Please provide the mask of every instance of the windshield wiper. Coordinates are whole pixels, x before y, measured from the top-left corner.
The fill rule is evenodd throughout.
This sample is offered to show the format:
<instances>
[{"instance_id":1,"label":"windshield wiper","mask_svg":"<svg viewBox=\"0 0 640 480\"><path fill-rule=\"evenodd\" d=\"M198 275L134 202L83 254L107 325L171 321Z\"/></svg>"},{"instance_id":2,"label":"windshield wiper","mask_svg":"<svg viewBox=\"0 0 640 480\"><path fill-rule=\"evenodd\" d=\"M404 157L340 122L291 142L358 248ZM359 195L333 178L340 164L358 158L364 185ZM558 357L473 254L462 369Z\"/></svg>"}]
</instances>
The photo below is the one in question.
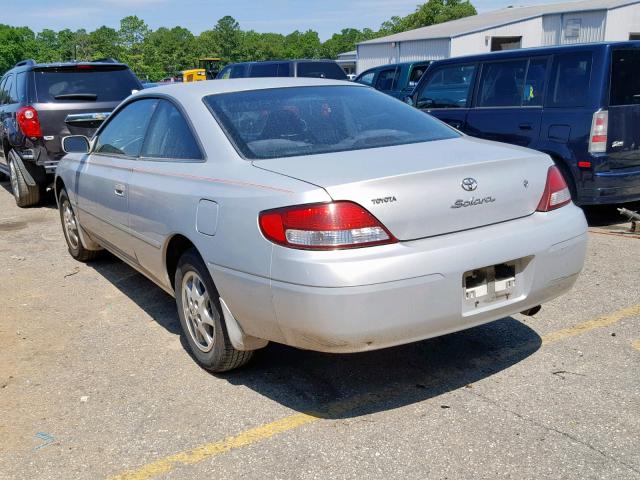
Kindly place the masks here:
<instances>
[{"instance_id":1,"label":"windshield wiper","mask_svg":"<svg viewBox=\"0 0 640 480\"><path fill-rule=\"evenodd\" d=\"M91 100L96 100L97 98L97 94L89 93L68 93L66 94L62 94L56 95L55 94L54 99L70 99Z\"/></svg>"}]
</instances>

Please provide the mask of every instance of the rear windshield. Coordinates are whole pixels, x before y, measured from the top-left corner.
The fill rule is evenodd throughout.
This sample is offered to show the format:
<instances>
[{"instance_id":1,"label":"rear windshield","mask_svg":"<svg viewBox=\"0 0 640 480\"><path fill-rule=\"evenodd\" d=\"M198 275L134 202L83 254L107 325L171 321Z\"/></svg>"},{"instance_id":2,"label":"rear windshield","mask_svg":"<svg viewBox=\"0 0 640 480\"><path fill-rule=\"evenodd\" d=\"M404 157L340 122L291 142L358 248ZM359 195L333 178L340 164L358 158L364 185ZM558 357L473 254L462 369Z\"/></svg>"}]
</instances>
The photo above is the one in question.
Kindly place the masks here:
<instances>
[{"instance_id":1,"label":"rear windshield","mask_svg":"<svg viewBox=\"0 0 640 480\"><path fill-rule=\"evenodd\" d=\"M345 73L339 65L333 62L298 62L297 67L297 77L306 77L323 78L341 80L346 80L347 78Z\"/></svg>"},{"instance_id":2,"label":"rear windshield","mask_svg":"<svg viewBox=\"0 0 640 480\"><path fill-rule=\"evenodd\" d=\"M82 66L80 67L39 70L34 70L35 85L38 102L44 103L49 102L64 102L93 101L104 102L121 101L132 93L132 91L142 87L129 69L100 69Z\"/></svg>"},{"instance_id":3,"label":"rear windshield","mask_svg":"<svg viewBox=\"0 0 640 480\"><path fill-rule=\"evenodd\" d=\"M436 119L393 98L369 88L352 86L318 86L269 89L211 95L203 98L231 141L245 158L252 160L356 150L455 138L460 135Z\"/></svg>"},{"instance_id":4,"label":"rear windshield","mask_svg":"<svg viewBox=\"0 0 640 480\"><path fill-rule=\"evenodd\" d=\"M634 49L632 50L615 50L612 55L610 106L640 104L640 49Z\"/></svg>"}]
</instances>

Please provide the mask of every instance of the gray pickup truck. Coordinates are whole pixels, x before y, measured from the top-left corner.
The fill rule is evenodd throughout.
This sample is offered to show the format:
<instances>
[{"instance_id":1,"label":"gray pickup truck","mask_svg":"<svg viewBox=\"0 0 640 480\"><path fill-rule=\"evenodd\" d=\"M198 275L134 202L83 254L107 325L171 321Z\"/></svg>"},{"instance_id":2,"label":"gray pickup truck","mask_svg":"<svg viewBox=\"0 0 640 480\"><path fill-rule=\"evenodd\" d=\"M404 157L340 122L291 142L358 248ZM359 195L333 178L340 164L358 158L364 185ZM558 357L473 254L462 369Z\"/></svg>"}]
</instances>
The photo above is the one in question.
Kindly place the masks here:
<instances>
[{"instance_id":1,"label":"gray pickup truck","mask_svg":"<svg viewBox=\"0 0 640 480\"><path fill-rule=\"evenodd\" d=\"M120 102L134 91L142 89L140 82L127 66L109 59L94 62L39 64L32 60L21 61L3 75L0 82L0 173L10 177L12 189L17 205L23 208L38 204L42 194L52 182L56 166L64 154L60 141L65 136L77 134L91 137L99 125Z\"/></svg>"}]
</instances>

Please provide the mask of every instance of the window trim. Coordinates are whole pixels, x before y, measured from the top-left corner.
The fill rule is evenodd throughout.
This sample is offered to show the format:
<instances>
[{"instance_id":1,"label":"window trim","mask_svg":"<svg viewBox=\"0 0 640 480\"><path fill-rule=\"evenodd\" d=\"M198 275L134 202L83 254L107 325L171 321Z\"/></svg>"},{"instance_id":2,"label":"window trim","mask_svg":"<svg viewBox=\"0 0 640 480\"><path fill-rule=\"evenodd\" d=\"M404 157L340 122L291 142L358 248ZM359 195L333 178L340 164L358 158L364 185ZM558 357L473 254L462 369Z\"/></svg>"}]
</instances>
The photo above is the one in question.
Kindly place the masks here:
<instances>
[{"instance_id":1,"label":"window trim","mask_svg":"<svg viewBox=\"0 0 640 480\"><path fill-rule=\"evenodd\" d=\"M201 163L206 162L206 156L203 152L204 150L199 138L195 132L192 124L188 118L184 109L175 102L170 99L170 97L162 98L158 97L158 103L150 120L146 130L140 152L143 152L148 139L149 129L158 113L158 107L162 101L168 101L179 113L182 117L194 140L201 156L200 158L182 158L160 157L140 155L135 159L145 161L167 162L176 163Z\"/></svg>"}]
</instances>

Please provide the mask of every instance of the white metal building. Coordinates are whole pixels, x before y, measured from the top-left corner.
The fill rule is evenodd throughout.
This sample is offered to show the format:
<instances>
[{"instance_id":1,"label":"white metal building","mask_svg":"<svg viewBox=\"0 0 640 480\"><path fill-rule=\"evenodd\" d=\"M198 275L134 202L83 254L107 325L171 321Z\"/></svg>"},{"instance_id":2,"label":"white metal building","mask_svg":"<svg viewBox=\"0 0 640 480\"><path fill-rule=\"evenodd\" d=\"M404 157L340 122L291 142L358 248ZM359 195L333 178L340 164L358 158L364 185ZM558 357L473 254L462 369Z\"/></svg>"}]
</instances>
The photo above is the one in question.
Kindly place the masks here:
<instances>
[{"instance_id":1,"label":"white metal building","mask_svg":"<svg viewBox=\"0 0 640 480\"><path fill-rule=\"evenodd\" d=\"M640 39L640 0L585 0L526 7L511 7L392 35L360 43L357 47L357 71L361 72L373 67L390 63L419 60L435 60L452 57L508 49L564 44L636 39Z\"/></svg>"}]
</instances>

